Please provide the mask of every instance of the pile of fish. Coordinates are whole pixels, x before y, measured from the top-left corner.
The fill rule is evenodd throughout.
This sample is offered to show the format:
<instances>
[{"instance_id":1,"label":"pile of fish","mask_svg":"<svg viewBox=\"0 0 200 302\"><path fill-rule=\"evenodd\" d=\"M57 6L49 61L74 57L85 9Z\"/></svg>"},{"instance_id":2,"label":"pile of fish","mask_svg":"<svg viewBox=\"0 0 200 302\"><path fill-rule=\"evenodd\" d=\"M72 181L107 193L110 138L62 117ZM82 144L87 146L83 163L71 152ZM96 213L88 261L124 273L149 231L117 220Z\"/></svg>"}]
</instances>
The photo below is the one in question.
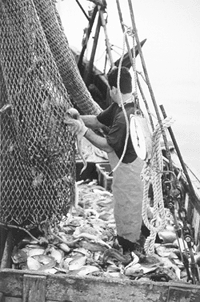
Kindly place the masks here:
<instances>
[{"instance_id":1,"label":"pile of fish","mask_svg":"<svg viewBox=\"0 0 200 302\"><path fill-rule=\"evenodd\" d=\"M190 264L189 251L184 250L185 246L184 241L182 248L177 240L172 220L163 232L158 235L163 239L163 244L155 243L155 253L151 256L141 255L137 250L124 256L116 238L116 231L113 213L113 195L97 184L96 180L93 181L81 181L77 183L79 194L77 208L72 208L68 216L63 219L57 227L47 231L48 235L35 238L31 237L26 237L19 241L15 246L12 253L12 268L26 270L31 270L53 274L64 274L80 276L90 276L138 280L171 281L189 282ZM186 266L181 260L180 253L180 248L187 254L189 260ZM193 250L196 259L196 263L200 262L200 257L196 247L194 245Z\"/></svg>"}]
</instances>

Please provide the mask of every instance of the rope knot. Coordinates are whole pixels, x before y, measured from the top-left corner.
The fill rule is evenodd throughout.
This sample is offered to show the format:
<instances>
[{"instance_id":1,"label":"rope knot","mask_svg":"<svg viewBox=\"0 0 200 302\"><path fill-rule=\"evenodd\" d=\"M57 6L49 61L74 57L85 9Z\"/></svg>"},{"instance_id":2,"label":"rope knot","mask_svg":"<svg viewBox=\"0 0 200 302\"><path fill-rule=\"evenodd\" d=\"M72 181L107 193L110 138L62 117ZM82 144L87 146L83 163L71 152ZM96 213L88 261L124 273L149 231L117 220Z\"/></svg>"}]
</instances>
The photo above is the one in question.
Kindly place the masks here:
<instances>
[{"instance_id":1,"label":"rope knot","mask_svg":"<svg viewBox=\"0 0 200 302\"><path fill-rule=\"evenodd\" d=\"M150 163L145 162L145 163L142 170L141 175L141 179L146 182L149 182L151 178L151 170Z\"/></svg>"},{"instance_id":2,"label":"rope knot","mask_svg":"<svg viewBox=\"0 0 200 302\"><path fill-rule=\"evenodd\" d=\"M125 30L126 34L128 34L130 36L134 37L135 35L135 33L132 27L128 26L122 22L122 23L126 29Z\"/></svg>"}]
</instances>

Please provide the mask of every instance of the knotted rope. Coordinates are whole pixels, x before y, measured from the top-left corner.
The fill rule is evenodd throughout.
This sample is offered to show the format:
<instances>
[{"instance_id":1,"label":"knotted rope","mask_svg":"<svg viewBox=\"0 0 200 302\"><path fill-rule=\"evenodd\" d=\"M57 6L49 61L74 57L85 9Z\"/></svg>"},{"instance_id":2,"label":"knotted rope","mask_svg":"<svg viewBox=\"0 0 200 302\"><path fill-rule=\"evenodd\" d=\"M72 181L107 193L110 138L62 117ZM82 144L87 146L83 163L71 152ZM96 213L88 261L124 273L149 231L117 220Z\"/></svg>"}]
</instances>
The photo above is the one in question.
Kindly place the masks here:
<instances>
[{"instance_id":1,"label":"knotted rope","mask_svg":"<svg viewBox=\"0 0 200 302\"><path fill-rule=\"evenodd\" d=\"M162 179L161 179L163 168L163 161L161 147L160 142L160 138L162 131L159 124L158 124L155 129L152 136L152 155L150 160L145 162L141 175L142 179L144 183L143 192L142 217L145 225L150 230L150 234L145 243L144 247L146 254L150 255L154 253L154 247L156 236L156 234L164 228L166 224L164 204L163 200L162 183ZM148 207L150 206L149 201L148 195L150 184L152 184L154 200L153 209L153 217L150 221L148 218ZM166 118L163 122L163 127L165 128L169 127L172 123L172 118Z\"/></svg>"}]
</instances>

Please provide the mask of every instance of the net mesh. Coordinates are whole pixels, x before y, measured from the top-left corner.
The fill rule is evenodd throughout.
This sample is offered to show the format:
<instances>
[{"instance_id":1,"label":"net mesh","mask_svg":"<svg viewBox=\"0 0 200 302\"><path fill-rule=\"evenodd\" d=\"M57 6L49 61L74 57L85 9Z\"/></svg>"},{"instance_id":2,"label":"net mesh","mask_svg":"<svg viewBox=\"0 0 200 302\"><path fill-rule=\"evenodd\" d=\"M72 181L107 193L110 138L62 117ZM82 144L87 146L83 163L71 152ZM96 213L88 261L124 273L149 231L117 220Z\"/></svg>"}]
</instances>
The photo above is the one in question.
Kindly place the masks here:
<instances>
[{"instance_id":1,"label":"net mesh","mask_svg":"<svg viewBox=\"0 0 200 302\"><path fill-rule=\"evenodd\" d=\"M1 137L0 144L1 160L0 164L1 182L0 209L0 223L7 224L15 224L27 227L58 222L62 216L67 214L69 208L75 197L75 145L74 138L69 128L65 127L62 121L66 111L69 107L77 105L84 114L95 114L100 112L100 108L92 99L81 78L63 30L61 22L53 1L47 0L1 0L0 5L0 113Z\"/></svg>"}]
</instances>

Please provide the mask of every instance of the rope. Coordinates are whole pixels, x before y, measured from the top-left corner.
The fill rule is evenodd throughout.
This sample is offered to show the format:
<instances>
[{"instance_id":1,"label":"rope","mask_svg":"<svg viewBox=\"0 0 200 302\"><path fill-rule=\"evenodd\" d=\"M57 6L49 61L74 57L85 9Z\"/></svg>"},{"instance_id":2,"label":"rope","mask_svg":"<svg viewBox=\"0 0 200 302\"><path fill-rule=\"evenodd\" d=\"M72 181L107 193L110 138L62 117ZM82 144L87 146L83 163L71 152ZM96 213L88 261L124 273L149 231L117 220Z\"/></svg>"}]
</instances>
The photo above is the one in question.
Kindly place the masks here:
<instances>
[{"instance_id":1,"label":"rope","mask_svg":"<svg viewBox=\"0 0 200 302\"><path fill-rule=\"evenodd\" d=\"M123 23L123 26L126 27L126 31L128 35L132 37L133 41L133 48L132 63L133 73L134 89L134 95L137 103L138 103L138 99L137 84L137 78L136 61L136 53L135 51L136 47L136 43L135 36L134 32L132 28L127 26L127 25Z\"/></svg>"},{"instance_id":2,"label":"rope","mask_svg":"<svg viewBox=\"0 0 200 302\"><path fill-rule=\"evenodd\" d=\"M120 165L125 154L128 142L129 134L129 123L126 111L124 107L124 106L120 89L120 78L122 63L124 57L125 47L125 39L127 31L128 30L125 30L123 36L123 47L122 56L121 56L118 68L117 85L118 92L120 96L120 100L123 113L124 113L126 125L126 134L124 148L121 156L118 162L114 168L113 169L111 173L113 173L119 166Z\"/></svg>"},{"instance_id":3,"label":"rope","mask_svg":"<svg viewBox=\"0 0 200 302\"><path fill-rule=\"evenodd\" d=\"M135 37L134 33L132 29L130 30L129 28L129 31L128 31L131 36L132 36L133 40L133 66L134 82L134 92L136 100L138 100L137 85L137 78L136 63L136 56L135 49L136 45L135 41Z\"/></svg>"},{"instance_id":4,"label":"rope","mask_svg":"<svg viewBox=\"0 0 200 302\"><path fill-rule=\"evenodd\" d=\"M163 164L162 153L160 143L160 138L162 131L158 123L152 137L152 153L151 160L145 162L141 175L144 183L143 192L142 212L142 216L145 226L150 230L150 234L145 243L144 247L146 254L150 255L154 253L154 247L156 235L159 231L163 230L166 225L165 212L163 198L162 186L162 182L161 178L163 169ZM148 218L148 214L149 200L148 195L150 184L152 184L154 198L153 213L153 217L150 222ZM165 128L169 127L172 123L171 118L166 118L163 122L163 127Z\"/></svg>"}]
</instances>

